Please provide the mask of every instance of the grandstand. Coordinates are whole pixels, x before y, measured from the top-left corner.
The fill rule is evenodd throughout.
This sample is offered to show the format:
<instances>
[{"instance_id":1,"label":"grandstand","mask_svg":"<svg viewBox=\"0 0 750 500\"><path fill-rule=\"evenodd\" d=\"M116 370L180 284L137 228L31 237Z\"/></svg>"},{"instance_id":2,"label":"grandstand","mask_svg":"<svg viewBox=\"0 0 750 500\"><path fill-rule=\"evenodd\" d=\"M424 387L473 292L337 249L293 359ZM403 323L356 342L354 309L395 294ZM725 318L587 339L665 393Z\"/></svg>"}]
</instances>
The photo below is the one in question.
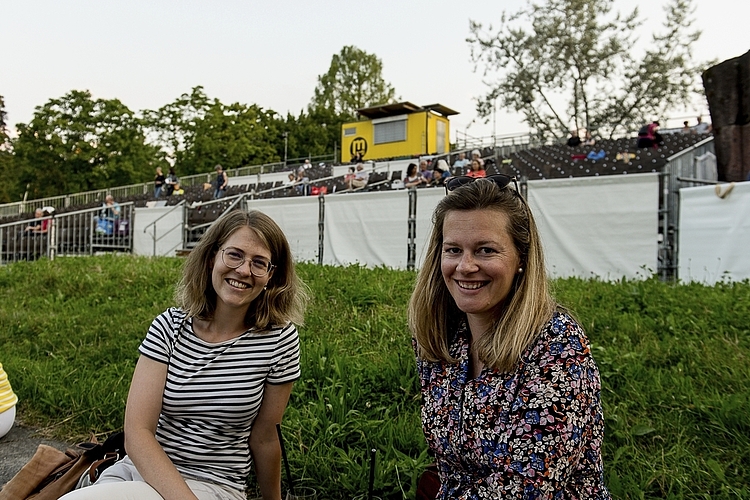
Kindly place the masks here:
<instances>
[{"instance_id":1,"label":"grandstand","mask_svg":"<svg viewBox=\"0 0 750 500\"><path fill-rule=\"evenodd\" d=\"M168 209L159 216L174 219L173 236L180 233L178 247L172 250L189 250L211 224L226 210L240 205L245 200L282 200L314 195L327 196L353 193L345 188L344 177L349 165L321 163L304 171L309 182L290 187L282 184L288 173L300 165L228 171L229 187L225 198L213 200L213 189L205 185L211 179L204 175L181 180L185 194L154 200L152 183L135 186L126 186L90 193L82 193L0 206L0 263L34 259L41 256L82 255L106 251L133 252L133 243L144 233L153 239L153 255L157 254L156 220L137 226L141 229L134 235L135 219L139 210L157 204ZM601 140L594 147L558 145L552 144L533 147L529 144L516 144L512 147L485 147L480 149L488 174L503 173L516 176L524 186L527 181L654 172L662 173L669 159L707 141L711 136L684 134L665 134L663 146L657 149L637 149L633 138ZM368 192L390 190L393 181L402 179L406 166L416 158L406 158L367 162L371 172L367 187L358 191ZM103 198L111 192L123 208L122 223L111 233L97 232ZM35 209L44 206L55 209L49 219L53 220L52 230L45 234L30 235L25 231ZM660 224L660 232L667 236L677 221L673 218ZM445 157L451 166L459 152L455 151L446 155L432 156L432 160ZM459 169L452 174L461 176L464 172ZM666 200L660 200L668 212Z\"/></svg>"}]
</instances>

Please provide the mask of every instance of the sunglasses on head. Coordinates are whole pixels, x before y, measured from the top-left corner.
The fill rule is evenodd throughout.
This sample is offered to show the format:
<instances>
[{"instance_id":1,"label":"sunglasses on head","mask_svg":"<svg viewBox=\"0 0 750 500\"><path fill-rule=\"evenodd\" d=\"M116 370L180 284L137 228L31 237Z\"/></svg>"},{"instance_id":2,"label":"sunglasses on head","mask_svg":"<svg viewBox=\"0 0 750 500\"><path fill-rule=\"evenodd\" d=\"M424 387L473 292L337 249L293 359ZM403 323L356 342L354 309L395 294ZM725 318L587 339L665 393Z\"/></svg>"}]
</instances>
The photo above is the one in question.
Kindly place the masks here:
<instances>
[{"instance_id":1,"label":"sunglasses on head","mask_svg":"<svg viewBox=\"0 0 750 500\"><path fill-rule=\"evenodd\" d=\"M467 176L457 176L449 178L445 182L446 193L454 190L460 187L475 181L487 181L492 182L501 189L507 187L512 180L517 193L518 191L518 186L516 178L503 174L488 175L490 176L476 178Z\"/></svg>"}]
</instances>

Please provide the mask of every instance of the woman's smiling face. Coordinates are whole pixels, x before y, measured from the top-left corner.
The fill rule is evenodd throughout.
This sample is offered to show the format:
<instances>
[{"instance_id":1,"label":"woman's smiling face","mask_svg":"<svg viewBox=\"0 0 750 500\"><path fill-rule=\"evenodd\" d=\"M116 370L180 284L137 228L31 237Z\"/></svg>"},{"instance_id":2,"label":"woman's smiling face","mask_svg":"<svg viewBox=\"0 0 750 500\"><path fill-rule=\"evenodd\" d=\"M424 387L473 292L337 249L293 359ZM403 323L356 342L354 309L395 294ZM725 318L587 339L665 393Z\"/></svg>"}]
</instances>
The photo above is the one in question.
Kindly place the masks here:
<instances>
[{"instance_id":1,"label":"woman's smiling face","mask_svg":"<svg viewBox=\"0 0 750 500\"><path fill-rule=\"evenodd\" d=\"M508 230L508 217L501 211L490 209L452 211L446 214L443 226L443 240L441 262L441 271L448 290L460 310L467 314L470 324L483 325L488 328L499 315L500 308L512 289L513 283L520 266L520 257Z\"/></svg>"},{"instance_id":2,"label":"woman's smiling face","mask_svg":"<svg viewBox=\"0 0 750 500\"><path fill-rule=\"evenodd\" d=\"M246 311L248 306L262 293L264 287L271 278L273 271L261 278L255 276L250 272L251 259L261 259L271 263L271 252L252 228L244 226L233 233L222 246L217 253L214 259L211 279L217 298L217 312L225 307L236 308ZM232 269L225 265L222 259L222 249L235 248L245 255L245 262L236 269Z\"/></svg>"}]
</instances>

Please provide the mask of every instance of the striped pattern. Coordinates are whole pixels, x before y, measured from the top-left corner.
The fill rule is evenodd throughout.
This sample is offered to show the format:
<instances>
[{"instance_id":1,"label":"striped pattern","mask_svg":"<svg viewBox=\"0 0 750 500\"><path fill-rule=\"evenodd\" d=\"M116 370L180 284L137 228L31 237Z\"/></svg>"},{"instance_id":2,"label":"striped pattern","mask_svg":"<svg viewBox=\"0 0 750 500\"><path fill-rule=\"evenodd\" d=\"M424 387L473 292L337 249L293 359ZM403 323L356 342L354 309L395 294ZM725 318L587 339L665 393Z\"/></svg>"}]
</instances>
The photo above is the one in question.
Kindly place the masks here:
<instances>
[{"instance_id":1,"label":"striped pattern","mask_svg":"<svg viewBox=\"0 0 750 500\"><path fill-rule=\"evenodd\" d=\"M178 470L185 476L217 483L244 490L246 478L250 471L251 457L248 443L252 424L260 408L265 383L278 384L293 382L300 377L299 356L299 338L295 326L291 324L261 332L251 329L235 339L216 344L203 341L194 334L191 320L181 309L171 308L155 319L139 349L140 353L158 362L169 364L161 411L155 436Z\"/></svg>"}]
</instances>

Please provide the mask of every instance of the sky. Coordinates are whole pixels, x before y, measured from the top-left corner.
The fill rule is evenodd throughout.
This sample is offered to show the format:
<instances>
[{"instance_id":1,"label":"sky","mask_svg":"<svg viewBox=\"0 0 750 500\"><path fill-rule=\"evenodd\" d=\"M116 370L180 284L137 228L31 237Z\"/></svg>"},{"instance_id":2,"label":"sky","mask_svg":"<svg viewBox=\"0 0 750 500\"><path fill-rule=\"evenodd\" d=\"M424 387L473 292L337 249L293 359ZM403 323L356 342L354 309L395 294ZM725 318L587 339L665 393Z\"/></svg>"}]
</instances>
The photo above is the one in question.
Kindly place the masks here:
<instances>
[{"instance_id":1,"label":"sky","mask_svg":"<svg viewBox=\"0 0 750 500\"><path fill-rule=\"evenodd\" d=\"M503 10L513 12L525 4L524 0L399 0L321 1L281 0L260 2L255 0L130 0L126 2L106 0L0 0L2 51L0 66L0 95L4 95L9 124L30 122L35 108L74 89L90 91L94 98L117 98L134 111L159 108L201 84L207 95L226 104L239 102L296 115L310 103L319 76L327 71L332 57L348 44L378 56L383 64L383 77L395 88L398 99L420 105L440 103L461 113L451 118L451 141L460 133L478 137L526 132L527 128L518 115L499 110L487 124L476 117L474 99L485 93L481 67L475 72L467 41L470 20L497 25ZM702 38L693 46L696 60L725 60L750 51L750 0L695 0L694 26L702 30ZM643 44L663 21L665 0L615 0L615 10L626 11L638 5L643 20L639 34ZM675 111L674 119L687 119L698 113L708 115L707 105L699 103L694 109Z\"/></svg>"}]
</instances>

